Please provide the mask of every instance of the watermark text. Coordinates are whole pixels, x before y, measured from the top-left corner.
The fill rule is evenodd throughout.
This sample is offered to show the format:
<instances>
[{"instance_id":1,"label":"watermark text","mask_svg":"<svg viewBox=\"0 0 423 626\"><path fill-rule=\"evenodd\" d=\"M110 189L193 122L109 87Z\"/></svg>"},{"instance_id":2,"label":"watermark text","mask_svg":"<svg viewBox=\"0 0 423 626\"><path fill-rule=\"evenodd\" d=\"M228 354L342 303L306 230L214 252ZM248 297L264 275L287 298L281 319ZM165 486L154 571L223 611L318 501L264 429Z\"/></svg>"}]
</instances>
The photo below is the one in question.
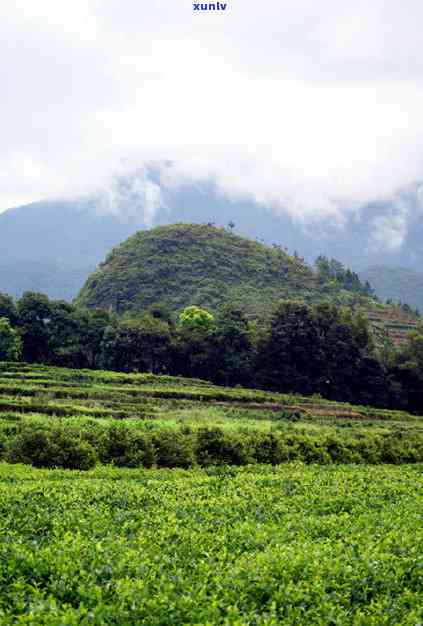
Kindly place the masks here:
<instances>
[{"instance_id":1,"label":"watermark text","mask_svg":"<svg viewBox=\"0 0 423 626\"><path fill-rule=\"evenodd\" d=\"M193 10L196 11L226 11L227 7L227 3L215 2L211 3L193 3Z\"/></svg>"}]
</instances>

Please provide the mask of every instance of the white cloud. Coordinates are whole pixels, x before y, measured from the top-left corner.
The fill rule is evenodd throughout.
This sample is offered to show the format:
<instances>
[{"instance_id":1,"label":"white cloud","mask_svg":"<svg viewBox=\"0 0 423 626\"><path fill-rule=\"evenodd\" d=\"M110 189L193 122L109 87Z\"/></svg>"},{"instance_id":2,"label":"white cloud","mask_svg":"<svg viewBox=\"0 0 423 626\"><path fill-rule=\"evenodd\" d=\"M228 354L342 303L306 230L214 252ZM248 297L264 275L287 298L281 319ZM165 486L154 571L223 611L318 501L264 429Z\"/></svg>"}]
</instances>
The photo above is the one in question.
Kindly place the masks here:
<instances>
[{"instance_id":1,"label":"white cloud","mask_svg":"<svg viewBox=\"0 0 423 626\"><path fill-rule=\"evenodd\" d=\"M116 207L110 176L128 162L140 166L151 161L171 160L173 165L167 173L167 181L213 179L222 191L232 197L249 196L277 211L286 211L306 225L323 219L342 226L348 213L364 202L390 197L397 189L422 178L423 81L419 26L423 17L423 6L415 0L402 3L392 0L357 1L354 5L327 0L268 0L265 4L250 0L229 0L227 13L197 14L188 0L126 0L125 4L116 0L38 0L37 4L16 0L0 7L0 68L3 96L0 102L0 208L45 197L109 190L109 207ZM160 200L159 190L142 175L137 183L148 223ZM381 234L392 228L384 223L377 226ZM393 219L392 230L400 232L401 224Z\"/></svg>"},{"instance_id":2,"label":"white cloud","mask_svg":"<svg viewBox=\"0 0 423 626\"><path fill-rule=\"evenodd\" d=\"M385 250L392 253L398 251L401 247L407 234L407 229L408 217L407 212L400 210L382 216L378 216L373 220L372 227L372 231L370 241L372 251L377 251Z\"/></svg>"}]
</instances>

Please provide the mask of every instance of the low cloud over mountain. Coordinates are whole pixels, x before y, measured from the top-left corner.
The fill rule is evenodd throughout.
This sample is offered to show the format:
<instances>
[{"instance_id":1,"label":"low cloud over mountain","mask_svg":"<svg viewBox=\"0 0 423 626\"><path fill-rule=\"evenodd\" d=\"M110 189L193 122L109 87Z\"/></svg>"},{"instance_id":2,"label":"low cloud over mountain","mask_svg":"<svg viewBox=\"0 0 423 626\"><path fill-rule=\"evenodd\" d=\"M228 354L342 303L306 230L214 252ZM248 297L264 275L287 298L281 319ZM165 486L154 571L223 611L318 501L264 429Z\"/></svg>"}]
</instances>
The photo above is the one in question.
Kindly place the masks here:
<instances>
[{"instance_id":1,"label":"low cloud over mountain","mask_svg":"<svg viewBox=\"0 0 423 626\"><path fill-rule=\"evenodd\" d=\"M18 0L0 7L0 61L3 95L0 104L2 151L0 158L0 209L43 199L98 193L108 187L116 172L145 166L147 162L171 159L173 182L199 184L208 179L232 201L255 202L310 229L327 232L329 223L337 227L348 226L368 203L391 202L400 189L407 188L423 178L421 149L423 89L420 46L423 6L415 0L403 4L390 0L357 3L350 7L331 0L321 2L268 0L260 9L254 0L231 2L225 12L195 12L186 0L118 3L114 0L75 0L67 6L47 0L31 4ZM372 246L398 248L416 214L403 213L374 220ZM157 207L156 189L148 189L150 212Z\"/></svg>"}]
</instances>

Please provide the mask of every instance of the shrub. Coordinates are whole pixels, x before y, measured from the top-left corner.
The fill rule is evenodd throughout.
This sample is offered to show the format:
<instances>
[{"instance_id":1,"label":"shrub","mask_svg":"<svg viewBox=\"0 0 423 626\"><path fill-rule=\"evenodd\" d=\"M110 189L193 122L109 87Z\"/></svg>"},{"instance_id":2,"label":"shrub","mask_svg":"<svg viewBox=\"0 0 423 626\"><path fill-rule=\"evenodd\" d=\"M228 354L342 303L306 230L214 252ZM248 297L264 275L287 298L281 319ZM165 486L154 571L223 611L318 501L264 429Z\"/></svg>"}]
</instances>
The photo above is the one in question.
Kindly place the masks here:
<instances>
[{"instance_id":1,"label":"shrub","mask_svg":"<svg viewBox=\"0 0 423 626\"><path fill-rule=\"evenodd\" d=\"M348 442L342 442L342 441L332 437L331 437L326 440L325 446L328 453L330 457L334 463L359 463L363 462L360 454L349 445L348 446Z\"/></svg>"},{"instance_id":2,"label":"shrub","mask_svg":"<svg viewBox=\"0 0 423 626\"><path fill-rule=\"evenodd\" d=\"M134 430L123 425L112 425L107 432L104 444L104 451L102 455L102 461L105 463L113 463L118 466L125 467L140 467L138 466L150 467L154 465L155 461L155 450L150 437L146 434Z\"/></svg>"},{"instance_id":3,"label":"shrub","mask_svg":"<svg viewBox=\"0 0 423 626\"><path fill-rule=\"evenodd\" d=\"M260 433L255 439L255 446L254 455L257 463L277 465L288 460L289 456L289 452L281 437L273 433Z\"/></svg>"},{"instance_id":4,"label":"shrub","mask_svg":"<svg viewBox=\"0 0 423 626\"><path fill-rule=\"evenodd\" d=\"M410 463L419 461L421 457L409 438L402 437L400 433L397 437L390 436L383 439L381 453L381 462L386 463L395 464Z\"/></svg>"},{"instance_id":5,"label":"shrub","mask_svg":"<svg viewBox=\"0 0 423 626\"><path fill-rule=\"evenodd\" d=\"M11 440L6 453L6 460L13 463L26 463L38 467L50 468L57 467L71 469L87 470L93 467L97 461L97 455L92 445L87 442L81 440L77 433L73 432L69 429L58 428L49 430L38 426L24 425Z\"/></svg>"},{"instance_id":6,"label":"shrub","mask_svg":"<svg viewBox=\"0 0 423 626\"><path fill-rule=\"evenodd\" d=\"M243 465L254 462L254 447L253 440L249 437L240 433L227 433L219 428L200 428L197 433L197 459L200 465L230 464L237 465Z\"/></svg>"},{"instance_id":7,"label":"shrub","mask_svg":"<svg viewBox=\"0 0 423 626\"><path fill-rule=\"evenodd\" d=\"M193 466L196 462L194 439L191 433L181 430L162 430L155 433L153 437L153 443L155 448L157 465L161 467L177 468L175 467L187 468Z\"/></svg>"},{"instance_id":8,"label":"shrub","mask_svg":"<svg viewBox=\"0 0 423 626\"><path fill-rule=\"evenodd\" d=\"M331 463L331 458L324 446L324 442L303 436L298 439L298 447L300 459L306 463L313 463L326 464Z\"/></svg>"}]
</instances>

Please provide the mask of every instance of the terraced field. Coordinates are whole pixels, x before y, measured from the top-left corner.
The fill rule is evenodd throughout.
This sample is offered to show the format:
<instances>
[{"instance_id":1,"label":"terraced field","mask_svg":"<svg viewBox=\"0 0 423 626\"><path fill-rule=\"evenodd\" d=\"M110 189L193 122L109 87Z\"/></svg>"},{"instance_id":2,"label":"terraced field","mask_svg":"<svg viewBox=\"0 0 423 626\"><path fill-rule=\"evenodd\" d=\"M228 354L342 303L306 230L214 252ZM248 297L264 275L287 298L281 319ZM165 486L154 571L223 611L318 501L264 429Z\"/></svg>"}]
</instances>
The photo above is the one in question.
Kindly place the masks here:
<instances>
[{"instance_id":1,"label":"terraced field","mask_svg":"<svg viewBox=\"0 0 423 626\"><path fill-rule=\"evenodd\" d=\"M127 374L99 371L66 369L3 363L0 367L0 454L9 461L31 463L43 467L57 466L86 469L98 462L134 466L155 466L183 467L221 463L240 465L267 462L273 464L291 460L325 463L338 462L417 462L423 460L423 419L405 413L334 403L317 398L305 398L252 390L217 387L205 381L144 374ZM52 443L56 437L74 447L82 446L89 458L85 463L59 458ZM40 448L51 449L41 460L38 454Z\"/></svg>"},{"instance_id":2,"label":"terraced field","mask_svg":"<svg viewBox=\"0 0 423 626\"><path fill-rule=\"evenodd\" d=\"M384 335L388 336L393 343L399 346L407 344L409 333L417 330L419 325L419 318L411 312L406 312L399 306L394 305L388 306L389 305L382 306L378 304L367 310L367 314L372 325L375 337L380 340Z\"/></svg>"},{"instance_id":3,"label":"terraced field","mask_svg":"<svg viewBox=\"0 0 423 626\"><path fill-rule=\"evenodd\" d=\"M218 388L203 381L97 371L84 371L2 363L0 367L0 626L170 626L174 625L237 626L315 625L320 626L421 626L423 618L423 478L423 423L421 418L404 414L251 390Z\"/></svg>"}]
</instances>

